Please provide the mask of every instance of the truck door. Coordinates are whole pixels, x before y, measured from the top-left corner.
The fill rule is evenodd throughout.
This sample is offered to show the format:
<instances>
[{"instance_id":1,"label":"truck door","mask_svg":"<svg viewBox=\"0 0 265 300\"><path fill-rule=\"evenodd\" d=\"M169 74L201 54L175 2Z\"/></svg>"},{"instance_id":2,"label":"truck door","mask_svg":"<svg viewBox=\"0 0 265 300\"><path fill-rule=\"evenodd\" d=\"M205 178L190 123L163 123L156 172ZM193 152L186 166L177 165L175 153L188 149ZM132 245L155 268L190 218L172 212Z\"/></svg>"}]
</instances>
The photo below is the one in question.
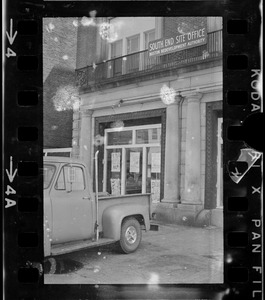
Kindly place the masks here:
<instances>
[{"instance_id":1,"label":"truck door","mask_svg":"<svg viewBox=\"0 0 265 300\"><path fill-rule=\"evenodd\" d=\"M53 222L52 235L52 243L54 244L78 240L91 238L94 232L93 219L93 200L89 192L88 181L84 166L76 164L64 164L61 168L50 195L52 206L52 218Z\"/></svg>"}]
</instances>

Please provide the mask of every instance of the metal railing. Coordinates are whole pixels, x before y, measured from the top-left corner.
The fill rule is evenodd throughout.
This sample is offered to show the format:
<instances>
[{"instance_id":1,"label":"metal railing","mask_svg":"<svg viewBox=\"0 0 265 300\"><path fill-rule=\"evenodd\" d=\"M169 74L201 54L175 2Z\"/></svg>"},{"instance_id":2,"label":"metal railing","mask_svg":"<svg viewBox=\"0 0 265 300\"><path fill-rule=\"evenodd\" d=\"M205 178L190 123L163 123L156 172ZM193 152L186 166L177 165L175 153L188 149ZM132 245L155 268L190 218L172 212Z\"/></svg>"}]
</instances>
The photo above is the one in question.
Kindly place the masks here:
<instances>
[{"instance_id":1,"label":"metal railing","mask_svg":"<svg viewBox=\"0 0 265 300\"><path fill-rule=\"evenodd\" d=\"M116 79L114 78L120 79L125 76L138 76L142 73L156 72L162 69L178 67L219 57L219 59L222 55L222 30L208 33L206 45L196 47L161 56L153 57L149 57L148 50L146 50L111 59L76 70L76 81L79 86L86 86L95 84L101 82Z\"/></svg>"}]
</instances>

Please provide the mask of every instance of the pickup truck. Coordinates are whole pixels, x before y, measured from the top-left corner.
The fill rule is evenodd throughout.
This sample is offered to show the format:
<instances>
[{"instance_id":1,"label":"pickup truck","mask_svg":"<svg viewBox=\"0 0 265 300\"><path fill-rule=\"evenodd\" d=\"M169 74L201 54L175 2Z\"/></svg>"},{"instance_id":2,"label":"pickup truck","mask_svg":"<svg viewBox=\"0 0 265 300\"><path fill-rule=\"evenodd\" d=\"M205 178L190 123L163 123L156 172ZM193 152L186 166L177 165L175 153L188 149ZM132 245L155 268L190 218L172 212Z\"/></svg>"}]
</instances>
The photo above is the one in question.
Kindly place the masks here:
<instances>
[{"instance_id":1,"label":"pickup truck","mask_svg":"<svg viewBox=\"0 0 265 300\"><path fill-rule=\"evenodd\" d=\"M142 235L142 230L149 231L150 227L151 212L150 207L150 194L135 194L120 196L112 196L105 193L98 193L96 188L95 194L92 189L92 181L85 163L80 160L66 157L52 157L46 156L44 159L43 171L44 187L44 256L46 257L58 255L117 242L123 253L130 253L136 251L141 241Z\"/></svg>"}]
</instances>

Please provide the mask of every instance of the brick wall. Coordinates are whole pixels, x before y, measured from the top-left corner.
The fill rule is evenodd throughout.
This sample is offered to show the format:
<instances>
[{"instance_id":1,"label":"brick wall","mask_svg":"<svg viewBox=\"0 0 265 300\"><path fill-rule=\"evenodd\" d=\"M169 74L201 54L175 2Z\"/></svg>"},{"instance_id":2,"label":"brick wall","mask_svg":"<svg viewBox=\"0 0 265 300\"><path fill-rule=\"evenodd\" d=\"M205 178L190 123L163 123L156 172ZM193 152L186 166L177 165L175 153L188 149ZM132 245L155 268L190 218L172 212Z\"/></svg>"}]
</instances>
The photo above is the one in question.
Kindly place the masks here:
<instances>
[{"instance_id":1,"label":"brick wall","mask_svg":"<svg viewBox=\"0 0 265 300\"><path fill-rule=\"evenodd\" d=\"M68 85L73 84L75 78L75 74L73 70L65 69L59 66L57 66L52 69L44 84L43 94L44 104L43 102L44 139L44 148L63 148L72 147L72 134L73 112L72 110L62 111L56 111L53 103L52 98L56 93L59 88Z\"/></svg>"},{"instance_id":2,"label":"brick wall","mask_svg":"<svg viewBox=\"0 0 265 300\"><path fill-rule=\"evenodd\" d=\"M63 111L59 112L55 110L52 99L58 89L64 86L75 84L76 53L77 37L77 18L43 18L43 80L44 84L43 88L44 138L44 148L59 148L72 147L72 133L73 111Z\"/></svg>"},{"instance_id":3,"label":"brick wall","mask_svg":"<svg viewBox=\"0 0 265 300\"><path fill-rule=\"evenodd\" d=\"M95 63L99 62L99 58L101 50L100 48L104 42L99 37L98 26L94 25L91 25L87 26L82 24L82 20L80 17L79 22L77 37L77 69L85 67L94 63ZM101 18L96 18L94 23L98 25L101 21Z\"/></svg>"},{"instance_id":4,"label":"brick wall","mask_svg":"<svg viewBox=\"0 0 265 300\"><path fill-rule=\"evenodd\" d=\"M66 68L72 69L76 69L76 53L77 27L74 25L77 20L76 18L44 18L43 21L43 83L55 65L59 65Z\"/></svg>"}]
</instances>

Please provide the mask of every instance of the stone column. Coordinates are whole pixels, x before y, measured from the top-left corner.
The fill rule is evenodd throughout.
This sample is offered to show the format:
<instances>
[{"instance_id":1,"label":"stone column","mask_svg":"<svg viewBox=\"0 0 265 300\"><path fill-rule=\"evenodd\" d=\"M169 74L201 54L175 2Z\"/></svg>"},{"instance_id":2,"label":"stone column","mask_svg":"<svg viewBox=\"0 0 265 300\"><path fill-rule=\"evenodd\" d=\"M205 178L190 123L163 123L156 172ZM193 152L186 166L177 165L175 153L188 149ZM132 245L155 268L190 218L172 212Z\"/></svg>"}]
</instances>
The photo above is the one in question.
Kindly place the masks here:
<instances>
[{"instance_id":1,"label":"stone column","mask_svg":"<svg viewBox=\"0 0 265 300\"><path fill-rule=\"evenodd\" d=\"M179 202L179 167L180 159L179 123L179 102L180 98L176 96L176 101L167 107L166 128L166 134L165 157L165 168L164 191L164 198L162 202L176 203Z\"/></svg>"},{"instance_id":2,"label":"stone column","mask_svg":"<svg viewBox=\"0 0 265 300\"><path fill-rule=\"evenodd\" d=\"M89 171L91 168L91 156L93 136L92 129L92 116L93 110L87 109L81 111L81 119L80 140L80 158L86 162L89 168Z\"/></svg>"},{"instance_id":3,"label":"stone column","mask_svg":"<svg viewBox=\"0 0 265 300\"><path fill-rule=\"evenodd\" d=\"M181 204L196 204L200 205L201 203L200 180L201 182L201 142L200 105L200 100L202 96L201 92L187 97L187 107L186 140L185 163L185 175L184 196Z\"/></svg>"}]
</instances>

